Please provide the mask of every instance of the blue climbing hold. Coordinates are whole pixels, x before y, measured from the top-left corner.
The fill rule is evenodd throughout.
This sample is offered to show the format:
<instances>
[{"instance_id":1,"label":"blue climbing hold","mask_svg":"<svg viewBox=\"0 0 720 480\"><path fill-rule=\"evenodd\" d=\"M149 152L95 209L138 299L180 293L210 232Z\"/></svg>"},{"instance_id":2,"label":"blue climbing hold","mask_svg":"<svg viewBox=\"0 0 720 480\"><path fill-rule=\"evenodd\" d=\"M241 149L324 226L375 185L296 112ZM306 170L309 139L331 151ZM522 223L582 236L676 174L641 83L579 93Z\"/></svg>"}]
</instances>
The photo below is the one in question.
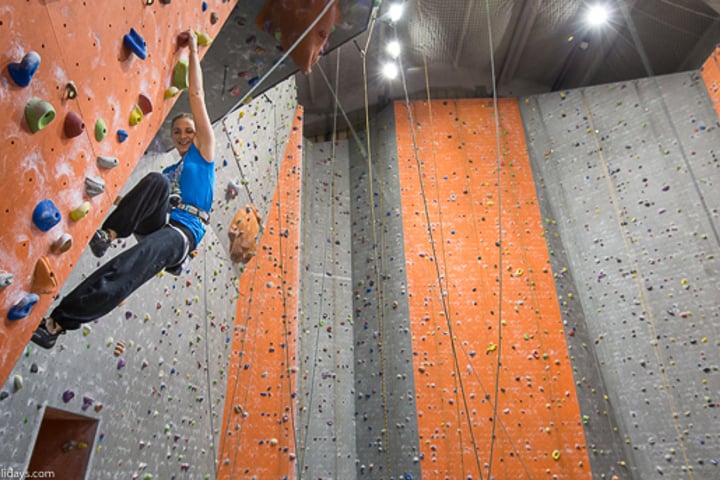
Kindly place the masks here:
<instances>
[{"instance_id":1,"label":"blue climbing hold","mask_svg":"<svg viewBox=\"0 0 720 480\"><path fill-rule=\"evenodd\" d=\"M20 301L11 308L8 313L8 320L18 320L23 318L27 316L32 308L39 300L39 296L33 293L29 293Z\"/></svg>"},{"instance_id":2,"label":"blue climbing hold","mask_svg":"<svg viewBox=\"0 0 720 480\"><path fill-rule=\"evenodd\" d=\"M248 83L250 87L253 87L259 82L260 78L259 76L256 76L248 80Z\"/></svg>"},{"instance_id":3,"label":"blue climbing hold","mask_svg":"<svg viewBox=\"0 0 720 480\"><path fill-rule=\"evenodd\" d=\"M33 222L41 231L45 232L49 230L59 223L62 217L60 212L52 201L48 199L44 199L38 203L33 212L32 218Z\"/></svg>"},{"instance_id":4,"label":"blue climbing hold","mask_svg":"<svg viewBox=\"0 0 720 480\"><path fill-rule=\"evenodd\" d=\"M20 87L27 87L36 71L40 63L41 59L40 55L37 52L31 51L24 56L21 62L13 62L8 65L8 72L13 81Z\"/></svg>"},{"instance_id":5,"label":"blue climbing hold","mask_svg":"<svg viewBox=\"0 0 720 480\"><path fill-rule=\"evenodd\" d=\"M128 137L128 132L122 129L119 129L117 132L117 138L120 143L124 142Z\"/></svg>"},{"instance_id":6,"label":"blue climbing hold","mask_svg":"<svg viewBox=\"0 0 720 480\"><path fill-rule=\"evenodd\" d=\"M142 36L133 28L131 28L129 34L125 34L123 38L123 43L125 47L132 51L135 55L144 60L147 56L146 43Z\"/></svg>"},{"instance_id":7,"label":"blue climbing hold","mask_svg":"<svg viewBox=\"0 0 720 480\"><path fill-rule=\"evenodd\" d=\"M207 2L205 1L203 1L202 4L202 11L205 12L207 10L208 6Z\"/></svg>"}]
</instances>

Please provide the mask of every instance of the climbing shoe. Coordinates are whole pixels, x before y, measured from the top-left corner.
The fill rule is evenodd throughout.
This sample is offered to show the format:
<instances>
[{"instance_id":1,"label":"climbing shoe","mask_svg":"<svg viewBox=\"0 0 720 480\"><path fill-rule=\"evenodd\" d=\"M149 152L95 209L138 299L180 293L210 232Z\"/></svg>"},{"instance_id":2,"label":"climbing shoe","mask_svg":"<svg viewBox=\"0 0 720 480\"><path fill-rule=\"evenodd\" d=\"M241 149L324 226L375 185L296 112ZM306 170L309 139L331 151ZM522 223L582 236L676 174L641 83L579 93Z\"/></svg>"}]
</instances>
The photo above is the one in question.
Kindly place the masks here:
<instances>
[{"instance_id":1,"label":"climbing shoe","mask_svg":"<svg viewBox=\"0 0 720 480\"><path fill-rule=\"evenodd\" d=\"M102 229L98 229L95 233L89 243L89 245L94 255L99 258L105 255L106 251L111 246L112 241L108 232Z\"/></svg>"},{"instance_id":2,"label":"climbing shoe","mask_svg":"<svg viewBox=\"0 0 720 480\"><path fill-rule=\"evenodd\" d=\"M51 333L48 329L47 322L48 320L44 318L38 327L35 331L32 336L32 342L43 348L47 349L51 349L55 344L59 335L63 335L67 332L65 330L61 330L55 333Z\"/></svg>"}]
</instances>

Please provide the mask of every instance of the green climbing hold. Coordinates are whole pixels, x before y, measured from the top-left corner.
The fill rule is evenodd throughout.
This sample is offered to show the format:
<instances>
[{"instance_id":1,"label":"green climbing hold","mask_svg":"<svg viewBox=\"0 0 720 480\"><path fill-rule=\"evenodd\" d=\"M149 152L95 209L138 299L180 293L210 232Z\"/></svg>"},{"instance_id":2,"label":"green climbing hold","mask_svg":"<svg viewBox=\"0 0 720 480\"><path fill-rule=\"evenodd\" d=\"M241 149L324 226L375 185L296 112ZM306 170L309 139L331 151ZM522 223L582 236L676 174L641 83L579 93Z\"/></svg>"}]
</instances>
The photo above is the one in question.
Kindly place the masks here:
<instances>
[{"instance_id":1,"label":"green climbing hold","mask_svg":"<svg viewBox=\"0 0 720 480\"><path fill-rule=\"evenodd\" d=\"M178 61L175 67L173 75L173 85L180 90L188 88L189 84L188 76L189 64L187 59L182 59Z\"/></svg>"}]
</instances>

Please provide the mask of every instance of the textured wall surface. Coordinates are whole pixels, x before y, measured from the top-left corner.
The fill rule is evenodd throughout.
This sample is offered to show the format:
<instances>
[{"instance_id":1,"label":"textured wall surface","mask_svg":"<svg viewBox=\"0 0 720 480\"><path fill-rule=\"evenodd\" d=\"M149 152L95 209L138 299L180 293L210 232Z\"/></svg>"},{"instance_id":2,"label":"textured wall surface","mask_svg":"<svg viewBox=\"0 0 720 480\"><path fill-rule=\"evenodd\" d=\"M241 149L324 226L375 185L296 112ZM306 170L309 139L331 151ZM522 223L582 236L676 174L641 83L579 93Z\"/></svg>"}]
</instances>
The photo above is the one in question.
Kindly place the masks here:
<instances>
[{"instance_id":1,"label":"textured wall surface","mask_svg":"<svg viewBox=\"0 0 720 480\"><path fill-rule=\"evenodd\" d=\"M426 478L590 478L590 469L572 371L556 295L517 100L501 99L496 109L491 99L412 102L410 116L405 103L395 103L399 171L409 307L422 472Z\"/></svg>"},{"instance_id":2,"label":"textured wall surface","mask_svg":"<svg viewBox=\"0 0 720 480\"><path fill-rule=\"evenodd\" d=\"M222 424L223 433L218 455L219 467L218 478L293 478L298 456L296 411L300 234L302 156L302 108L298 107L293 118L286 148L281 153L284 157L273 162L275 190L270 203L258 208L268 213L258 255L248 262L239 283L239 294L233 331L232 350L228 375L226 401Z\"/></svg>"},{"instance_id":3,"label":"textured wall surface","mask_svg":"<svg viewBox=\"0 0 720 480\"><path fill-rule=\"evenodd\" d=\"M720 142L718 118L699 73L693 72L531 97L521 102L532 164L543 203L543 212L557 254L552 257L564 318L577 369L579 394L596 407L586 411L588 443L595 444L593 454L618 456L617 445L625 447L621 458L616 458L619 478L717 478L719 442L717 405L720 382L718 375L720 310L717 297L719 240L718 235L718 146ZM597 468L596 475L610 474L609 470ZM596 435L611 430L602 424L612 425L612 435Z\"/></svg>"},{"instance_id":4,"label":"textured wall surface","mask_svg":"<svg viewBox=\"0 0 720 480\"><path fill-rule=\"evenodd\" d=\"M715 109L720 117L720 46L718 46L710 57L706 61L703 65L700 72L702 76Z\"/></svg>"},{"instance_id":5,"label":"textured wall surface","mask_svg":"<svg viewBox=\"0 0 720 480\"><path fill-rule=\"evenodd\" d=\"M0 7L0 39L4 47L0 60L0 96L5 112L0 120L3 136L0 146L0 186L7 194L0 197L0 272L14 275L14 284L0 291L0 378L5 379L53 299L46 293L26 318L13 322L6 319L9 309L24 298L31 289L34 266L40 257L47 256L59 284L63 284L78 261L84 247L147 148L175 100L164 98L164 91L171 85L173 69L179 60L187 57L187 49L177 50L177 34L191 26L213 38L232 8L233 3L217 1L204 10L200 2L179 0L171 3L122 1L94 3L61 1L45 2L27 2L13 0ZM33 97L48 101L56 111L54 120L38 132L32 134L24 115L26 103ZM7 69L10 64L20 62L31 50L40 54L41 62L27 88L19 87L11 79ZM61 223L44 233L31 223L32 210L43 199L53 200L62 215ZM135 28L146 44L147 57L144 61L123 46L123 37ZM130 125L130 115L141 94L147 96L154 108L136 125ZM64 122L70 112L78 114L86 128L79 136L69 137L64 131ZM62 255L51 254L50 246L63 233L69 233L74 238L74 247ZM89 198L84 187L85 177L100 177L106 185L105 193ZM89 215L77 221L69 219L70 211L86 202L90 203ZM100 167L96 160L99 155L116 157L120 164L111 170ZM107 126L107 136L99 142L95 136L95 123L102 118ZM127 132L128 138L121 143L116 134L121 129ZM66 85L74 83L77 96L68 95ZM213 25L210 19L215 13L219 21Z\"/></svg>"},{"instance_id":6,"label":"textured wall surface","mask_svg":"<svg viewBox=\"0 0 720 480\"><path fill-rule=\"evenodd\" d=\"M355 334L355 372L356 433L358 453L356 468L358 478L418 478L420 473L414 378L403 237L394 114L388 107L371 122L370 149L364 136L358 142L373 154L369 162L365 152L360 152L356 142L351 142L350 173L352 241L353 317Z\"/></svg>"},{"instance_id":7,"label":"textured wall surface","mask_svg":"<svg viewBox=\"0 0 720 480\"><path fill-rule=\"evenodd\" d=\"M335 143L306 143L303 170L302 277L301 286L300 338L298 404L298 437L299 447L298 470L304 478L354 478L357 451L355 440L354 363L350 234L350 201L348 140L342 140Z\"/></svg>"},{"instance_id":8,"label":"textured wall surface","mask_svg":"<svg viewBox=\"0 0 720 480\"><path fill-rule=\"evenodd\" d=\"M267 212L271 205L265 194L277 181L276 169L282 162L282 154L271 162L276 143L284 150L296 116L294 82L288 81L269 92L265 98L245 106L216 129L217 146L215 199L209 231L182 277L163 274L146 284L114 311L83 329L62 337L54 349L48 352L29 344L5 383L0 432L17 440L5 443L0 451L0 465L21 470L28 462L45 405L99 420L101 434L89 448L94 451L89 478L126 478L151 474L156 478L174 478L189 474L192 478L215 477L218 440L227 427L222 423L228 377L228 365L232 344L242 269L228 262L227 222L251 197L259 199L258 208ZM144 155L122 191L129 190L143 175L178 161L175 152ZM88 250L84 253L61 293L68 291L100 263ZM243 161L263 157L265 168L239 170ZM226 197L226 186L231 181L243 185L235 198ZM108 251L113 256L135 242L129 238ZM124 354L114 354L118 341L125 344ZM23 389L17 390L14 385L16 376L23 378ZM65 403L63 393L72 392L75 396ZM83 402L85 397L93 400L90 406Z\"/></svg>"}]
</instances>

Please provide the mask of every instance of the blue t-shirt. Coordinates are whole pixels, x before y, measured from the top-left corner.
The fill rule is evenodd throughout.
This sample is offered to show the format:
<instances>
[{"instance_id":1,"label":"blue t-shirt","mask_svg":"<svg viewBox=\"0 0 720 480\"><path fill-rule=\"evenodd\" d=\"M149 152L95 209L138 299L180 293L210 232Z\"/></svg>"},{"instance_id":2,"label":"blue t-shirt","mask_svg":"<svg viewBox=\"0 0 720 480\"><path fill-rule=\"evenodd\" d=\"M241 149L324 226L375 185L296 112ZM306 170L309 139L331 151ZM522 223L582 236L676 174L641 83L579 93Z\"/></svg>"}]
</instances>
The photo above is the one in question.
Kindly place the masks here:
<instances>
[{"instance_id":1,"label":"blue t-shirt","mask_svg":"<svg viewBox=\"0 0 720 480\"><path fill-rule=\"evenodd\" d=\"M193 143L180 162L164 169L163 173L172 179L176 170L182 162L183 166L180 173L179 184L182 203L194 206L208 213L212 209L215 177L214 161L210 163L204 159ZM175 221L190 229L195 238L196 247L205 235L206 228L203 222L197 217L188 212L177 209L171 209L170 219Z\"/></svg>"}]
</instances>

